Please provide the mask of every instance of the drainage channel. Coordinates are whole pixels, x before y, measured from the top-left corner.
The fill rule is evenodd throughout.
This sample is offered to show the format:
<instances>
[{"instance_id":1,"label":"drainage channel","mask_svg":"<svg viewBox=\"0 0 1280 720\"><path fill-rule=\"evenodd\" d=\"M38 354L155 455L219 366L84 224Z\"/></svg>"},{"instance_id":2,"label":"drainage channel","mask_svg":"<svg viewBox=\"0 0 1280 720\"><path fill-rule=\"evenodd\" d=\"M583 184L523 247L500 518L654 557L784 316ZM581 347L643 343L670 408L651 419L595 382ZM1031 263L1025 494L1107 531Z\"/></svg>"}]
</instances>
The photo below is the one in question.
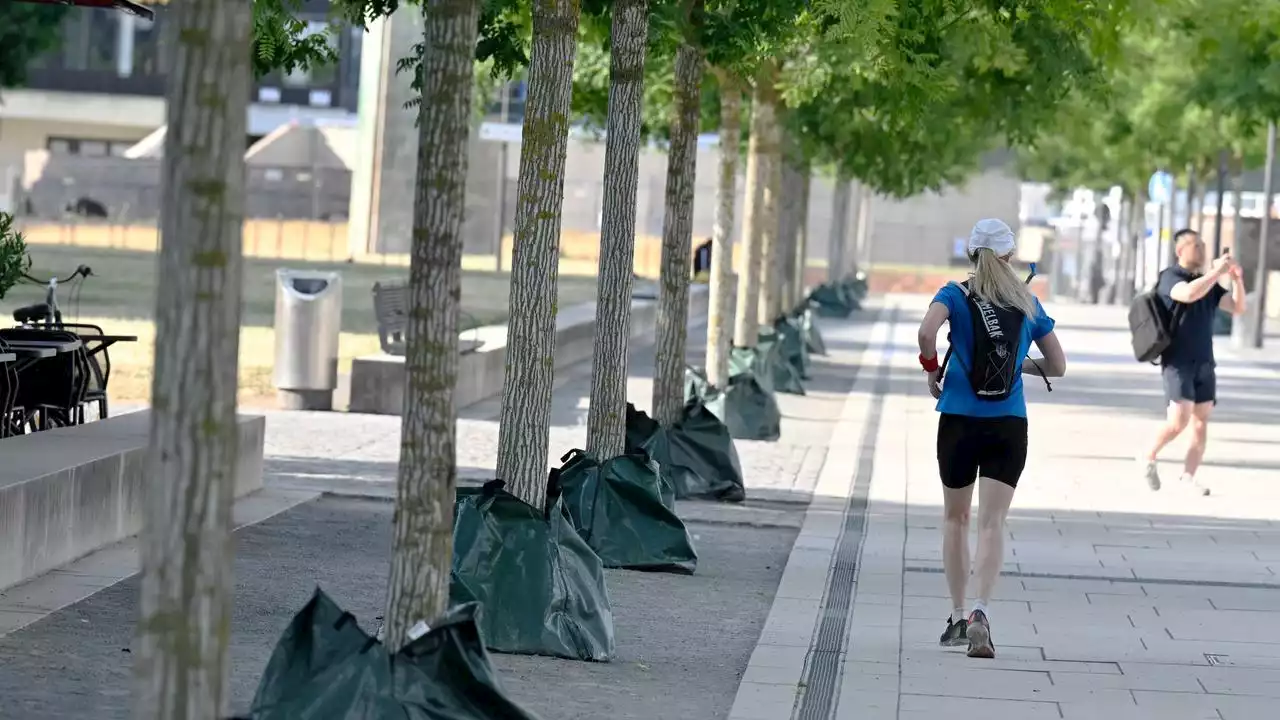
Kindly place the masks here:
<instances>
[{"instance_id":1,"label":"drainage channel","mask_svg":"<svg viewBox=\"0 0 1280 720\"><path fill-rule=\"evenodd\" d=\"M800 720L828 720L833 712L848 617L855 583L856 567L864 531L870 484L874 468L874 454L890 378L890 348L899 310L894 307L888 318L889 337L885 339L860 444L859 457L852 491L845 513L845 526L825 592L826 601L815 638L809 650L806 687L796 718Z\"/></svg>"}]
</instances>

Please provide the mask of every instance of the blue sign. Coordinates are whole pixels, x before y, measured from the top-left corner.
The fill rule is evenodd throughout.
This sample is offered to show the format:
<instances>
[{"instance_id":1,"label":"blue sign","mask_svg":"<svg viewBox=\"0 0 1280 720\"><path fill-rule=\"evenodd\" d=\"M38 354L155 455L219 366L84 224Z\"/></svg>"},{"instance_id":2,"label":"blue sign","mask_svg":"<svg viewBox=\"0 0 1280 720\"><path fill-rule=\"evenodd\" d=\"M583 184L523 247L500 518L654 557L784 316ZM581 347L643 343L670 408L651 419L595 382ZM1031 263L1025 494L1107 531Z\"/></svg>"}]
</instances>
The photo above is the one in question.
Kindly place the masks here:
<instances>
[{"instance_id":1,"label":"blue sign","mask_svg":"<svg viewBox=\"0 0 1280 720\"><path fill-rule=\"evenodd\" d=\"M1168 204L1172 201L1173 182L1173 178L1170 173L1163 171L1157 171L1151 176L1148 186L1148 199L1152 202L1162 205Z\"/></svg>"},{"instance_id":2,"label":"blue sign","mask_svg":"<svg viewBox=\"0 0 1280 720\"><path fill-rule=\"evenodd\" d=\"M953 256L958 258L961 257L966 257L968 253L967 246L968 239L964 237L957 237L953 239Z\"/></svg>"}]
</instances>

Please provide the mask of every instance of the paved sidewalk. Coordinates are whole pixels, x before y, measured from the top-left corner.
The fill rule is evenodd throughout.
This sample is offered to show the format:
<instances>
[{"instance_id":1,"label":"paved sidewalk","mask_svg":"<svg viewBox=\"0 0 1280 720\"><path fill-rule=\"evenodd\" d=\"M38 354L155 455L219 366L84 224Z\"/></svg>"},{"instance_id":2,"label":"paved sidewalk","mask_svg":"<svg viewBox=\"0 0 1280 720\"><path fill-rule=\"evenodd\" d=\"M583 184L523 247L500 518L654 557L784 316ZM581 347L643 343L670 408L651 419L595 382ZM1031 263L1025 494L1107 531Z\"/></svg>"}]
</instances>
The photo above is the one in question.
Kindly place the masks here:
<instances>
[{"instance_id":1,"label":"paved sidewalk","mask_svg":"<svg viewBox=\"0 0 1280 720\"><path fill-rule=\"evenodd\" d=\"M1068 376L1054 382L1052 394L1028 377L1032 449L1010 516L1005 572L990 611L998 660L972 660L936 644L950 606L940 564L941 495L934 449L936 418L916 361L914 330L928 298L892 296L880 322L843 420L850 448L832 452L730 717L734 720L933 718L1256 719L1276 717L1280 680L1280 491L1280 373L1219 351L1219 405L1201 478L1214 489L1208 498L1177 487L1183 442L1167 450L1162 467L1167 489L1152 494L1139 476L1134 458L1159 426L1163 403L1157 371L1131 360L1123 309L1052 306L1069 359Z\"/></svg>"},{"instance_id":2,"label":"paved sidewalk","mask_svg":"<svg viewBox=\"0 0 1280 720\"><path fill-rule=\"evenodd\" d=\"M738 442L749 494L746 503L681 502L677 510L694 535L701 561L694 576L606 571L618 643L618 657L612 663L579 663L532 656L493 655L505 686L521 702L547 720L648 720L655 717L694 720L726 717L773 602L773 596L823 467L829 477L828 445L844 446L840 420L873 326L874 312L822 324L831 355L815 359L806 397L779 395L784 436L776 443ZM237 505L237 584L232 627L231 694L234 710L244 711L279 633L318 583L369 627L384 603L392 505L379 499L393 495L400 418L329 413L268 413L266 489ZM0 718L125 718L129 711L129 649L136 610L136 543L128 540L22 586L0 591L0 697ZM553 402L552 457L584 442L590 364L563 372ZM498 402L467 408L459 428L461 462L470 481L491 477L496 446ZM629 394L641 408L648 407L653 348L638 343L632 354ZM697 327L690 338L691 360L701 355L702 331Z\"/></svg>"}]
</instances>

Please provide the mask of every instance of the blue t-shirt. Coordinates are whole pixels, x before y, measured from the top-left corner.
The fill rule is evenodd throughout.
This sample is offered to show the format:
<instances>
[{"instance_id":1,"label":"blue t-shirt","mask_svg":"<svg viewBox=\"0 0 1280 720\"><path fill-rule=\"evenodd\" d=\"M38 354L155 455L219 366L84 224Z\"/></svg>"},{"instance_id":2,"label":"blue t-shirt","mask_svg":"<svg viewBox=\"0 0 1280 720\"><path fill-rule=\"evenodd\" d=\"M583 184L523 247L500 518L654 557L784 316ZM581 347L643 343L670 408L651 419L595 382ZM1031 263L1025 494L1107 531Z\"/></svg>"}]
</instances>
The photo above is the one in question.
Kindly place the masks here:
<instances>
[{"instance_id":1,"label":"blue t-shirt","mask_svg":"<svg viewBox=\"0 0 1280 720\"><path fill-rule=\"evenodd\" d=\"M1202 364L1214 365L1213 327L1219 304L1228 291L1219 284L1214 284L1203 298L1185 305L1180 323L1173 336L1172 341L1161 357L1161 365L1181 368L1193 368ZM1178 266L1174 266L1164 270L1158 277L1157 294L1171 311L1179 304L1171 296L1172 288L1180 282L1191 282L1202 276Z\"/></svg>"},{"instance_id":2,"label":"blue t-shirt","mask_svg":"<svg viewBox=\"0 0 1280 720\"><path fill-rule=\"evenodd\" d=\"M998 401L979 399L970 386L968 372L971 362L974 341L969 303L962 289L956 285L949 283L936 294L932 302L944 304L948 308L951 344L954 349L945 374L942 392L936 406L937 412L973 417L1003 417L1007 416L1026 417L1026 406L1021 373L1015 377L1013 388L1008 398ZM1018 358L1025 358L1032 343L1053 331L1055 324L1037 299L1035 320L1023 319L1022 336Z\"/></svg>"}]
</instances>

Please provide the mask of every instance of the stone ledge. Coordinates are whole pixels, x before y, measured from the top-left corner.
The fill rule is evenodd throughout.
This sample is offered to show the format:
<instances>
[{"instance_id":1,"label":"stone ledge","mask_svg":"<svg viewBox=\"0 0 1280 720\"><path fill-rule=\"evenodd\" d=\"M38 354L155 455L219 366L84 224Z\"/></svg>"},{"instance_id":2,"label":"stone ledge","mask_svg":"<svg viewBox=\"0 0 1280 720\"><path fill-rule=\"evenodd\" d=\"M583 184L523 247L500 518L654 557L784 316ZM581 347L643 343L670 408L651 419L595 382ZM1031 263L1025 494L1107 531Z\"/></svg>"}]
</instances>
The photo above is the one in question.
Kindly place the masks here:
<instances>
[{"instance_id":1,"label":"stone ledge","mask_svg":"<svg viewBox=\"0 0 1280 720\"><path fill-rule=\"evenodd\" d=\"M461 409L501 394L505 372L506 356L506 325L493 325L463 332L461 339L481 339L485 343L477 352L460 356L455 398L456 408ZM402 411L405 388L404 357L377 354L354 358L351 371L349 411L356 413L399 415ZM595 334L595 302L566 307L556 317L555 370L561 370L591 359ZM655 332L657 301L649 299L635 299L631 307L631 336L652 338ZM695 285L690 288L689 318L705 318L708 303L707 286Z\"/></svg>"},{"instance_id":2,"label":"stone ledge","mask_svg":"<svg viewBox=\"0 0 1280 720\"><path fill-rule=\"evenodd\" d=\"M20 583L138 533L141 529L146 483L146 454L149 437L150 411L139 411L83 425L0 440L5 462L0 467L0 590ZM240 435L240 457L236 472L236 497L262 489L265 418L241 414L238 420Z\"/></svg>"}]
</instances>

